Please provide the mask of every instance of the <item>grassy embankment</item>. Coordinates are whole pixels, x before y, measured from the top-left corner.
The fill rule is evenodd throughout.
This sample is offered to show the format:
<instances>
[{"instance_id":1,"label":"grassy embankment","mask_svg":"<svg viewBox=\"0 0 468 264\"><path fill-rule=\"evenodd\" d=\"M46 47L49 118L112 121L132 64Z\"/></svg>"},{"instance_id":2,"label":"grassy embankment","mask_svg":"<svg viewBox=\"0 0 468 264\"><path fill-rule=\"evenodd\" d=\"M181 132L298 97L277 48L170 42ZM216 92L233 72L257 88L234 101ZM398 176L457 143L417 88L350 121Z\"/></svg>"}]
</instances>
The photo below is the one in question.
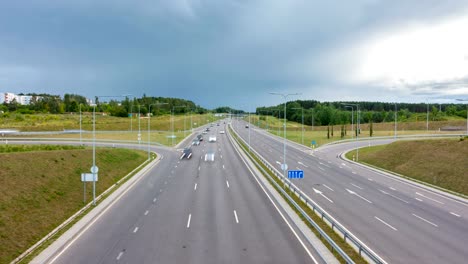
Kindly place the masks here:
<instances>
[{"instance_id":1,"label":"grassy embankment","mask_svg":"<svg viewBox=\"0 0 468 264\"><path fill-rule=\"evenodd\" d=\"M79 130L80 126L79 118L79 114L65 114L61 115L45 114L26 115L18 114L10 114L8 115L0 115L0 129L16 129L20 131L52 131ZM124 140L137 142L140 129L142 143L146 143L148 139L148 118L142 116L139 120L137 117L129 118L114 117L96 113L96 138L108 140ZM200 115L196 114L192 115L191 119L189 114L174 116L174 129L176 137L173 144L176 144L190 133L190 124L192 118L193 126L196 127L218 119L211 114ZM150 124L151 136L150 140L168 146L172 145L172 139L167 137L172 134L171 119L171 115L164 115L151 117ZM82 130L87 131L81 135L83 140L87 140L92 139L93 121L92 113L83 113L82 118ZM50 138L80 139L79 133L72 134L48 135L36 135L33 137Z\"/></svg>"},{"instance_id":2,"label":"grassy embankment","mask_svg":"<svg viewBox=\"0 0 468 264\"><path fill-rule=\"evenodd\" d=\"M388 145L369 147L363 148L359 150L359 161L365 163L387 170L433 185L468 196L468 164L467 160L468 154L468 140L450 139L443 140L400 141ZM354 151L347 153L347 157L351 159Z\"/></svg>"},{"instance_id":3,"label":"grassy embankment","mask_svg":"<svg viewBox=\"0 0 468 264\"><path fill-rule=\"evenodd\" d=\"M84 206L83 199L83 184L80 179L80 173L89 172L92 162L92 150L87 148L64 146L25 146L3 145L0 148L0 194L0 259L0 263L7 263L11 261ZM98 195L141 164L148 158L146 152L123 149L98 148L96 157L99 168L99 180L95 187ZM92 198L92 184L87 182L87 203Z\"/></svg>"},{"instance_id":4,"label":"grassy embankment","mask_svg":"<svg viewBox=\"0 0 468 264\"><path fill-rule=\"evenodd\" d=\"M438 129L448 126L456 126L466 128L466 119L460 118L455 118L445 121L429 121L429 130L426 130L426 121L417 121L399 122L397 125L397 135L436 134L455 134L466 133L467 130L450 132L448 131L441 131ZM353 132L351 124L346 124L346 135L341 139L341 125L337 125L333 126L333 136L331 130L332 126L330 126L330 138L327 138L327 126L304 126L304 145L310 146L312 140L315 140L318 146L335 141L353 138ZM259 116L251 115L251 123L264 129L268 126L269 132L275 135L283 137L283 120L278 118L269 116L266 120L259 120ZM373 123L373 137L390 136L394 135L394 122L389 122L385 123ZM302 143L301 123L287 121L287 138L298 143ZM358 137L369 137L369 124L361 124L361 133ZM249 119L245 118L246 122Z\"/></svg>"}]
</instances>

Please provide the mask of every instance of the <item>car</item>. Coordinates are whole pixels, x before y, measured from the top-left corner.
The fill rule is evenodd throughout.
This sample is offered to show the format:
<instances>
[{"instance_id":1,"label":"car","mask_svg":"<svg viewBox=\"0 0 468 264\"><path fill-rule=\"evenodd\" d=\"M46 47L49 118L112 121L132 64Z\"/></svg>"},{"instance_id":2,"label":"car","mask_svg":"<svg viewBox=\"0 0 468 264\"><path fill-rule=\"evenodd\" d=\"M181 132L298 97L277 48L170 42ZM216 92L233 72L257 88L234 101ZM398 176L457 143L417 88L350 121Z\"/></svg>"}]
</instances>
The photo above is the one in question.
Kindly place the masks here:
<instances>
[{"instance_id":1,"label":"car","mask_svg":"<svg viewBox=\"0 0 468 264\"><path fill-rule=\"evenodd\" d=\"M219 122L218 124L217 122L217 126L220 126Z\"/></svg>"},{"instance_id":2,"label":"car","mask_svg":"<svg viewBox=\"0 0 468 264\"><path fill-rule=\"evenodd\" d=\"M193 138L192 145L196 146L200 145L200 140L197 138L195 138L194 140Z\"/></svg>"},{"instance_id":3,"label":"car","mask_svg":"<svg viewBox=\"0 0 468 264\"><path fill-rule=\"evenodd\" d=\"M208 127L204 130L206 131L210 131L210 129Z\"/></svg>"},{"instance_id":4,"label":"car","mask_svg":"<svg viewBox=\"0 0 468 264\"><path fill-rule=\"evenodd\" d=\"M245 125L245 128L249 128L249 125Z\"/></svg>"},{"instance_id":5,"label":"car","mask_svg":"<svg viewBox=\"0 0 468 264\"><path fill-rule=\"evenodd\" d=\"M223 134L225 134L225 132L226 131L222 130L218 133Z\"/></svg>"},{"instance_id":6,"label":"car","mask_svg":"<svg viewBox=\"0 0 468 264\"><path fill-rule=\"evenodd\" d=\"M209 138L209 142L216 142L216 136L210 136Z\"/></svg>"},{"instance_id":7,"label":"car","mask_svg":"<svg viewBox=\"0 0 468 264\"><path fill-rule=\"evenodd\" d=\"M205 161L214 162L215 156L215 155L214 151L209 151L209 152L205 154Z\"/></svg>"},{"instance_id":8,"label":"car","mask_svg":"<svg viewBox=\"0 0 468 264\"><path fill-rule=\"evenodd\" d=\"M208 132L207 131L203 131L202 134L207 134Z\"/></svg>"},{"instance_id":9,"label":"car","mask_svg":"<svg viewBox=\"0 0 468 264\"><path fill-rule=\"evenodd\" d=\"M198 141L203 141L203 136L200 134L198 135L197 136Z\"/></svg>"},{"instance_id":10,"label":"car","mask_svg":"<svg viewBox=\"0 0 468 264\"><path fill-rule=\"evenodd\" d=\"M183 149L182 154L180 158L182 160L183 158L190 159L192 156L192 151L191 147L187 147Z\"/></svg>"}]
</instances>

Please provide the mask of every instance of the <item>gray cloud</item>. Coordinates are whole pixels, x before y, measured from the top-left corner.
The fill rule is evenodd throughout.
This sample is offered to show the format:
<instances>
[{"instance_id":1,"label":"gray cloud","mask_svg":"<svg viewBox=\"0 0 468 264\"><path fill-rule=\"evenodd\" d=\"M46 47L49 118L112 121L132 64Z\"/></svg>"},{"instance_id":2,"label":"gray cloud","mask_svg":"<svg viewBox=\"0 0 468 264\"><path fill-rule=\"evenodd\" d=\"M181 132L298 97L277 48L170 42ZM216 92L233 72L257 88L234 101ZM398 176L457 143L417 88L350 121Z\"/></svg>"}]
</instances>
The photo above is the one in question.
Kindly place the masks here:
<instances>
[{"instance_id":1,"label":"gray cloud","mask_svg":"<svg viewBox=\"0 0 468 264\"><path fill-rule=\"evenodd\" d=\"M380 100L391 100L394 95L382 96L386 88L370 84L358 85L346 82L349 69L353 67L352 60L332 54L372 35L416 21L427 23L465 12L468 5L465 1L391 1L361 0L351 1L261 0L245 1L191 0L155 1L146 0L128 1L97 1L86 0L73 2L59 1L36 1L26 4L13 1L0 3L0 91L65 93L78 92L90 97L96 94L129 93L136 95L170 96L190 99L207 107L230 105L234 107L248 107L278 103L281 99L267 94L271 91L302 92L302 99L339 100L366 100L371 97ZM456 86L450 83L429 85L434 92ZM421 92L422 87L412 87L414 96Z\"/></svg>"}]
</instances>

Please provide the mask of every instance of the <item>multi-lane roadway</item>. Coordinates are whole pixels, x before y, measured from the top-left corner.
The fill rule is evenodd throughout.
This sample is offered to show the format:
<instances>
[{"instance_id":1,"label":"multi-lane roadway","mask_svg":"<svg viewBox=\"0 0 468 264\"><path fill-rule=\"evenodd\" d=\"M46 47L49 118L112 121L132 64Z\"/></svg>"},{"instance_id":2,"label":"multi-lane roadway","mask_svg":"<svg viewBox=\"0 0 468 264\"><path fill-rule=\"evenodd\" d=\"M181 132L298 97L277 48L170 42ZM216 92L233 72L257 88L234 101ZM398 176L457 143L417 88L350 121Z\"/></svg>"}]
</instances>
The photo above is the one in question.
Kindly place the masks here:
<instances>
[{"instance_id":1,"label":"multi-lane roadway","mask_svg":"<svg viewBox=\"0 0 468 264\"><path fill-rule=\"evenodd\" d=\"M352 233L388 263L466 263L468 256L468 204L466 200L454 198L395 178L346 161L340 158L340 154L357 146L367 146L369 141L354 143L340 144L319 148L316 152L288 141L286 163L290 169L304 170L305 175L304 179L293 180L293 183L330 214ZM281 171L279 164L283 163L283 139L250 125L250 129L245 127L246 122L234 120L232 126L246 142L249 142L249 129L251 147ZM381 144L390 142L390 140L370 143Z\"/></svg>"},{"instance_id":2,"label":"multi-lane roadway","mask_svg":"<svg viewBox=\"0 0 468 264\"><path fill-rule=\"evenodd\" d=\"M192 146L193 154L191 159L179 159L181 152L160 148L156 151L164 156L163 160L148 172L125 194L89 225L44 261L48 263L230 263L325 263L310 245L298 232L289 218L280 216L281 209L269 199L233 147L226 134L219 134L215 125L199 146ZM207 152L215 152L215 158L213 162L204 161ZM210 134L218 137L216 142L211 143L206 140ZM181 147L188 145L193 138L189 138Z\"/></svg>"}]
</instances>

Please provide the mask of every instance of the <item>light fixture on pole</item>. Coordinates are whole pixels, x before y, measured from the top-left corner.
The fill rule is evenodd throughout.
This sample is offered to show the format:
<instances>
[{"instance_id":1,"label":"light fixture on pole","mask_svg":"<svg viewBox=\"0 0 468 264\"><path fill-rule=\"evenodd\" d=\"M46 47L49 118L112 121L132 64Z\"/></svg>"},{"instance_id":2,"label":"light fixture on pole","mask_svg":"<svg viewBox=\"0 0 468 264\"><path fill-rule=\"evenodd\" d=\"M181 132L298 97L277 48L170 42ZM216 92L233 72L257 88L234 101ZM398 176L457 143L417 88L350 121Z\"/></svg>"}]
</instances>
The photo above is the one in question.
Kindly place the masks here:
<instances>
[{"instance_id":1,"label":"light fixture on pole","mask_svg":"<svg viewBox=\"0 0 468 264\"><path fill-rule=\"evenodd\" d=\"M352 125L351 129L352 131L351 136L352 134L352 139L354 139L354 132L355 134L354 127L354 110L353 106L343 104L345 108L347 108L345 107L351 108L352 112L352 116L351 121L352 121Z\"/></svg>"},{"instance_id":2,"label":"light fixture on pole","mask_svg":"<svg viewBox=\"0 0 468 264\"><path fill-rule=\"evenodd\" d=\"M96 101L94 102L93 107L93 164L91 168L91 172L93 175L93 204L95 207L96 203L95 197L96 195L96 177L98 172L98 168L96 165L96 137L95 128L96 120L95 115L98 98L109 97L125 97L128 95L123 95L119 96L95 96Z\"/></svg>"},{"instance_id":3,"label":"light fixture on pole","mask_svg":"<svg viewBox=\"0 0 468 264\"><path fill-rule=\"evenodd\" d=\"M397 136L397 103L395 103L395 107L394 120L395 120L394 123L395 121L394 128L394 137L396 140Z\"/></svg>"},{"instance_id":4,"label":"light fixture on pole","mask_svg":"<svg viewBox=\"0 0 468 264\"><path fill-rule=\"evenodd\" d=\"M284 184L286 184L286 172L287 168L286 159L286 110L287 98L290 96L297 95L301 95L298 93L286 94L271 92L269 93L273 95L278 95L283 97L284 101L284 119L283 126L284 130L283 137L284 135L283 144L283 163L281 167L282 167L283 172L283 176Z\"/></svg>"},{"instance_id":5,"label":"light fixture on pole","mask_svg":"<svg viewBox=\"0 0 468 264\"><path fill-rule=\"evenodd\" d=\"M466 105L467 107L467 126L466 133L468 136L468 104ZM468 101L468 99L455 99L458 101Z\"/></svg>"},{"instance_id":6,"label":"light fixture on pole","mask_svg":"<svg viewBox=\"0 0 468 264\"><path fill-rule=\"evenodd\" d=\"M148 160L150 160L150 140L151 142L150 133L151 130L150 130L151 110L151 106L167 105L169 103L154 103L149 105L148 118Z\"/></svg>"},{"instance_id":7,"label":"light fixture on pole","mask_svg":"<svg viewBox=\"0 0 468 264\"><path fill-rule=\"evenodd\" d=\"M342 103L343 105L354 106L356 107L357 111L357 127L356 140L356 144L359 139L360 129L360 117L359 104L354 104ZM360 147L356 146L356 161L359 161L359 148Z\"/></svg>"}]
</instances>

